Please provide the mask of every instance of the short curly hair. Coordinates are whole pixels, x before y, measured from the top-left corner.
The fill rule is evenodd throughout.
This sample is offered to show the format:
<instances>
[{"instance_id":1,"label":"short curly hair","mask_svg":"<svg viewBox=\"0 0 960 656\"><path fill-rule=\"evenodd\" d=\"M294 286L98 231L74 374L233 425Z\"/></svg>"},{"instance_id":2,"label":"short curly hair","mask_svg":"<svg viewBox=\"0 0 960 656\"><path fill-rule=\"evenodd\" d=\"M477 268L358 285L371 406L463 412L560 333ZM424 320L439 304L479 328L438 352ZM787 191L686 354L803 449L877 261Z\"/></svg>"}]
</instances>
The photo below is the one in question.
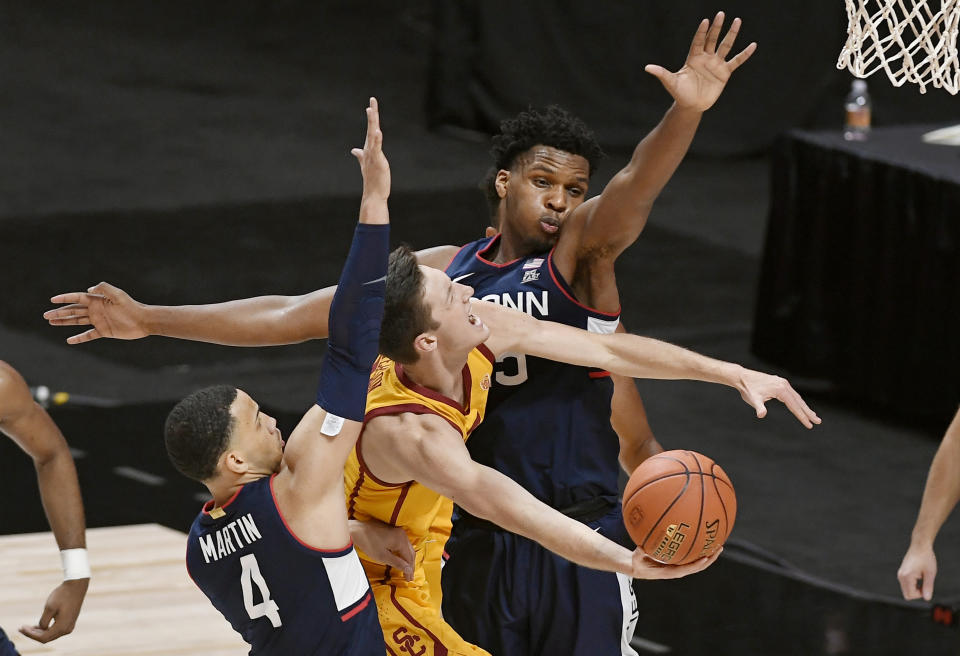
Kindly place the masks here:
<instances>
[{"instance_id":1,"label":"short curly hair","mask_svg":"<svg viewBox=\"0 0 960 656\"><path fill-rule=\"evenodd\" d=\"M219 458L226 449L236 421L229 411L238 394L237 388L226 385L218 385L199 390L180 401L167 416L164 429L165 443L169 458L179 472L190 478L202 482L214 477Z\"/></svg>"},{"instance_id":2,"label":"short curly hair","mask_svg":"<svg viewBox=\"0 0 960 656\"><path fill-rule=\"evenodd\" d=\"M537 145L549 146L587 159L592 177L604 154L593 132L579 119L557 105L551 105L542 110L529 108L513 118L501 121L499 134L494 136L491 151L497 169L510 170L518 156Z\"/></svg>"}]
</instances>

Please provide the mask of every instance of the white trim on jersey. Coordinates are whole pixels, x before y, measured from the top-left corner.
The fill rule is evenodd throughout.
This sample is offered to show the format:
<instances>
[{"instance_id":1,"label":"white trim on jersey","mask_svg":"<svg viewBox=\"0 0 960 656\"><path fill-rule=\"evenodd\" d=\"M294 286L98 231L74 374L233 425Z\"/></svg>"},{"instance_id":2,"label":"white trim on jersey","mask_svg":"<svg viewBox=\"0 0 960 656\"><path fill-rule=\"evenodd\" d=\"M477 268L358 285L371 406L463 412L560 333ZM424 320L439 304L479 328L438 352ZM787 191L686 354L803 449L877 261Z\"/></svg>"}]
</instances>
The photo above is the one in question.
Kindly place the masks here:
<instances>
[{"instance_id":1,"label":"white trim on jersey","mask_svg":"<svg viewBox=\"0 0 960 656\"><path fill-rule=\"evenodd\" d=\"M369 591L369 584L365 573L355 550L351 549L349 553L335 557L323 556L322 561L325 568L338 611L342 611L360 601Z\"/></svg>"},{"instance_id":2,"label":"white trim on jersey","mask_svg":"<svg viewBox=\"0 0 960 656\"><path fill-rule=\"evenodd\" d=\"M592 316L587 318L587 328L588 332L602 334L611 334L615 332L620 322L619 318L613 319L600 319Z\"/></svg>"},{"instance_id":3,"label":"white trim on jersey","mask_svg":"<svg viewBox=\"0 0 960 656\"><path fill-rule=\"evenodd\" d=\"M633 579L622 573L617 572L616 576L618 581L623 611L623 619L620 648L622 656L639 656L631 645L639 616L638 606L632 584Z\"/></svg>"}]
</instances>

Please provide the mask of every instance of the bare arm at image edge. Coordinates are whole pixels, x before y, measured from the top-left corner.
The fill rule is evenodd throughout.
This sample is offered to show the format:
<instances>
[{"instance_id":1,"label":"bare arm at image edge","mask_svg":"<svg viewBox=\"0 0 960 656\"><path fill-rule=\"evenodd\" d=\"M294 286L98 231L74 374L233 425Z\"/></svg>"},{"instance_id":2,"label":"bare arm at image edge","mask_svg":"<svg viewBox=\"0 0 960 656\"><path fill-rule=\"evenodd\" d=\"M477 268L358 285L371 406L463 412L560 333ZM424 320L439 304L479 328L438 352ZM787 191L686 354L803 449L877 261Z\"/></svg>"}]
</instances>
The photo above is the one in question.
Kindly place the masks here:
<instances>
[{"instance_id":1,"label":"bare arm at image edge","mask_svg":"<svg viewBox=\"0 0 960 656\"><path fill-rule=\"evenodd\" d=\"M33 399L25 381L12 367L0 360L0 430L9 437L32 458L36 469L39 490L45 513L60 550L85 549L85 520L80 489L74 462L65 439L50 417ZM48 597L37 625L20 627L20 633L44 644L73 631L89 584L89 578L78 578L65 581L55 588Z\"/></svg>"}]
</instances>

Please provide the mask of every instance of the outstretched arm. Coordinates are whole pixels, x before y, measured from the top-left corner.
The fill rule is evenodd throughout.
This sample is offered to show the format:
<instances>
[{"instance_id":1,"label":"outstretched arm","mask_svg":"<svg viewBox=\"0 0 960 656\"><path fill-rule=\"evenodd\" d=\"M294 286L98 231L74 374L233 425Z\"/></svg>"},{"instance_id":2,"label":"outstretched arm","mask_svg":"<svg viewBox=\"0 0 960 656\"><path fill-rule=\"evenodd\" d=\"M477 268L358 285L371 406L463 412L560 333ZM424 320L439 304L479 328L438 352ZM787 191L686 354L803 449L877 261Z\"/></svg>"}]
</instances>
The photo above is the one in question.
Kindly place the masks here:
<instances>
[{"instance_id":1,"label":"outstretched arm","mask_svg":"<svg viewBox=\"0 0 960 656\"><path fill-rule=\"evenodd\" d=\"M46 311L43 316L52 326L92 326L86 330L68 338L68 344L79 344L101 338L132 340L152 335L235 346L265 346L298 343L312 339L327 338L327 317L336 287L329 287L299 296L264 296L204 305L159 306L139 303L123 290L103 281L83 292L64 293L51 297L51 303L67 303L68 305Z\"/></svg>"},{"instance_id":2,"label":"outstretched arm","mask_svg":"<svg viewBox=\"0 0 960 656\"><path fill-rule=\"evenodd\" d=\"M4 362L0 362L0 430L14 440L34 460L42 503L60 551L85 548L85 521L79 485L73 459L65 440L57 427L44 410L34 402L26 383L16 371ZM37 625L20 627L20 632L39 642L46 643L71 632L75 625L89 582L89 572L82 578L70 578L54 589L47 599ZM75 576L69 570L67 576Z\"/></svg>"},{"instance_id":3,"label":"outstretched arm","mask_svg":"<svg viewBox=\"0 0 960 656\"><path fill-rule=\"evenodd\" d=\"M389 216L387 202L390 190L390 169L383 151L377 100L371 97L367 110L367 133L363 148L350 151L360 162L363 181L359 220L330 310L330 343L321 369L316 404L305 415L289 438L280 470L273 482L278 504L292 530L305 542L317 548L340 548L347 540L348 525L343 489L343 467L361 431L370 371L377 354L389 250ZM349 533L363 549L384 561L412 573L413 553L405 535L388 527L349 522Z\"/></svg>"},{"instance_id":4,"label":"outstretched arm","mask_svg":"<svg viewBox=\"0 0 960 656\"><path fill-rule=\"evenodd\" d=\"M152 335L234 346L248 347L293 344L315 339L325 339L328 335L327 317L336 287L331 286L298 296L270 295L203 305L160 306L139 303L123 290L106 282L102 282L83 292L64 293L51 297L51 302L69 304L45 312L43 316L52 326L90 326L90 328L66 339L69 344L80 344L101 338L132 340ZM458 250L457 246L440 246L416 252L419 263L435 268L443 268Z\"/></svg>"},{"instance_id":5,"label":"outstretched arm","mask_svg":"<svg viewBox=\"0 0 960 656\"><path fill-rule=\"evenodd\" d=\"M350 151L360 162L363 184L358 223L330 311L330 343L321 371L316 405L308 411L291 435L284 456L284 468L277 477L276 486L285 488L297 516L308 517L317 497L333 494L343 507L342 469L358 437L364 416L366 394L372 365L377 356L379 331L383 313L385 281L389 252L389 216L387 203L390 190L390 169L382 148L382 136L376 99L371 98L367 112L367 133L363 148ZM326 528L321 524L312 530L321 532Z\"/></svg>"},{"instance_id":6,"label":"outstretched arm","mask_svg":"<svg viewBox=\"0 0 960 656\"><path fill-rule=\"evenodd\" d=\"M733 72L753 54L757 46L753 42L737 55L727 60L740 28L741 19L735 18L723 40L719 41L724 19L724 12L719 12L712 22L706 19L701 22L693 38L684 66L674 74L659 65L647 65L645 70L659 79L675 101L660 123L639 143L626 167L617 173L599 196L586 202L574 211L572 225L566 226L558 244L555 256L558 266L565 277L572 272L576 262L586 257L598 257L611 262L636 239L644 227L654 202L685 156L704 112L716 102Z\"/></svg>"},{"instance_id":7,"label":"outstretched arm","mask_svg":"<svg viewBox=\"0 0 960 656\"><path fill-rule=\"evenodd\" d=\"M928 601L932 599L937 568L933 546L935 538L947 517L960 500L960 410L958 410L943 439L931 464L917 519L912 533L910 546L904 557L897 574L904 598L909 600L922 598Z\"/></svg>"},{"instance_id":8,"label":"outstretched arm","mask_svg":"<svg viewBox=\"0 0 960 656\"><path fill-rule=\"evenodd\" d=\"M713 359L662 341L630 334L596 334L554 322L541 321L519 311L486 302L473 300L473 312L489 326L491 335L486 344L495 353L518 352L577 365L602 368L621 375L637 378L697 380L728 385L738 390L745 402L752 406L760 419L766 415L765 401L776 397L808 428L821 421L785 379L748 369L736 364Z\"/></svg>"},{"instance_id":9,"label":"outstretched arm","mask_svg":"<svg viewBox=\"0 0 960 656\"><path fill-rule=\"evenodd\" d=\"M639 549L632 552L539 501L518 484L498 471L472 461L461 436L436 415L423 415L404 422L402 434L395 429L394 417L374 418L367 426L364 438L365 454L375 450L382 454L388 451L391 462L390 480L414 480L447 497L471 514L495 523L505 529L536 541L546 548L571 561L590 568L622 572L637 578L654 579L677 578L700 571L714 562L718 554L687 565L663 566L651 560Z\"/></svg>"}]
</instances>

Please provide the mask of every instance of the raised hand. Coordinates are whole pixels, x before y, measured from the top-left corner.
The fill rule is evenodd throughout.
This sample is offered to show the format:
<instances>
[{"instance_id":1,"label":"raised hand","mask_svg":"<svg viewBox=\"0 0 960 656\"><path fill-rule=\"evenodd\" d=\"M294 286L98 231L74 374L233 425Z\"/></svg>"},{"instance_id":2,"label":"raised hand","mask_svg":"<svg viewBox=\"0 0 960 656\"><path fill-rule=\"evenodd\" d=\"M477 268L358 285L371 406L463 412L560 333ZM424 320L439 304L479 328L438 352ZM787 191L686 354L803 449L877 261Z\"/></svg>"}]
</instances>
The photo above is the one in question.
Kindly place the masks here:
<instances>
[{"instance_id":1,"label":"raised hand","mask_svg":"<svg viewBox=\"0 0 960 656\"><path fill-rule=\"evenodd\" d=\"M740 392L743 400L755 409L758 419L766 416L767 411L764 404L766 400L775 399L780 400L797 418L806 428L812 428L814 424L820 424L821 420L818 416L805 402L786 379L753 370L742 368L740 372L739 380L736 386Z\"/></svg>"},{"instance_id":2,"label":"raised hand","mask_svg":"<svg viewBox=\"0 0 960 656\"><path fill-rule=\"evenodd\" d=\"M51 298L51 303L66 303L70 305L46 311L43 316L52 326L89 325L93 327L66 339L69 344L79 344L103 337L128 340L139 339L149 334L144 325L143 316L143 305L131 298L126 292L106 282L101 282L85 291L60 294Z\"/></svg>"},{"instance_id":3,"label":"raised hand","mask_svg":"<svg viewBox=\"0 0 960 656\"><path fill-rule=\"evenodd\" d=\"M355 148L350 151L359 161L364 182L363 199L372 198L386 200L389 195L391 180L389 164L382 150L383 135L380 126L378 103L375 97L371 97L366 111L367 119L367 132L363 148Z\"/></svg>"},{"instance_id":4,"label":"raised hand","mask_svg":"<svg viewBox=\"0 0 960 656\"><path fill-rule=\"evenodd\" d=\"M633 553L633 568L632 577L651 580L656 579L672 579L684 577L704 570L715 562L723 550L722 546L709 557L701 558L691 563L680 565L666 565L653 560L639 548L635 549Z\"/></svg>"},{"instance_id":5,"label":"raised hand","mask_svg":"<svg viewBox=\"0 0 960 656\"><path fill-rule=\"evenodd\" d=\"M20 626L19 631L25 636L42 643L47 643L73 631L89 584L89 578L65 581L53 590L46 601L43 612L37 624L33 626Z\"/></svg>"},{"instance_id":6,"label":"raised hand","mask_svg":"<svg viewBox=\"0 0 960 656\"><path fill-rule=\"evenodd\" d=\"M904 599L913 600L922 598L928 602L932 599L937 568L936 558L932 545L912 545L904 557L897 574L898 579Z\"/></svg>"},{"instance_id":7,"label":"raised hand","mask_svg":"<svg viewBox=\"0 0 960 656\"><path fill-rule=\"evenodd\" d=\"M657 77L679 106L703 112L710 108L721 94L732 73L755 52L757 45L754 41L731 59L726 59L733 46L741 25L741 18L735 18L722 42L717 44L724 20L724 12L717 13L712 23L707 19L702 20L694 37L684 66L678 72L671 72L661 66L652 64L646 66L645 71Z\"/></svg>"}]
</instances>

